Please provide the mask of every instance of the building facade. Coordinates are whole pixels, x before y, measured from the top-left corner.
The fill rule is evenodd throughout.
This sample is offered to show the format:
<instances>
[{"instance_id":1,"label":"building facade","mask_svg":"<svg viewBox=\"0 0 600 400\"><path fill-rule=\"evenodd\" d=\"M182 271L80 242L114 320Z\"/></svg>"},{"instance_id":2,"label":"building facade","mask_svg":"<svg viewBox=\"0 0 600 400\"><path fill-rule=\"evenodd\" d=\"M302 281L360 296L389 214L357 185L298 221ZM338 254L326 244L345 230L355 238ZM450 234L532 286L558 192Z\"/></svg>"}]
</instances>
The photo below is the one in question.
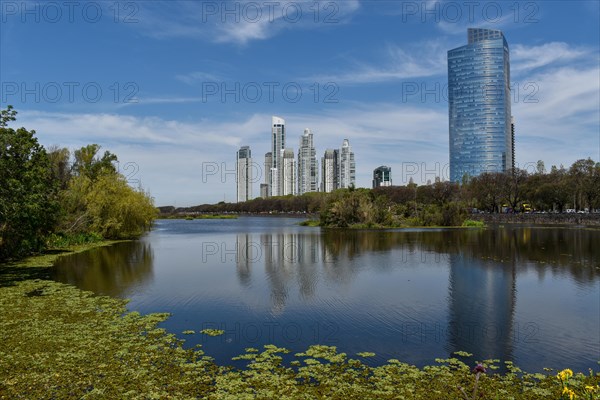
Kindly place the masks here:
<instances>
[{"instance_id":1,"label":"building facade","mask_svg":"<svg viewBox=\"0 0 600 400\"><path fill-rule=\"evenodd\" d=\"M282 152L285 148L285 119L273 115L272 120L271 145L272 163L270 170L270 175L268 183L270 187L269 191L271 196L277 196L282 194L281 181L277 175L281 173L281 156Z\"/></svg>"},{"instance_id":2,"label":"building facade","mask_svg":"<svg viewBox=\"0 0 600 400\"><path fill-rule=\"evenodd\" d=\"M332 149L326 149L325 153L321 159L321 191L327 193L332 192L338 188L338 174L339 168L338 164L339 158L339 151Z\"/></svg>"},{"instance_id":3,"label":"building facade","mask_svg":"<svg viewBox=\"0 0 600 400\"><path fill-rule=\"evenodd\" d=\"M279 186L281 190L278 195L282 196L293 195L297 195L297 165L295 155L293 149L285 149L280 151L281 159Z\"/></svg>"},{"instance_id":4,"label":"building facade","mask_svg":"<svg viewBox=\"0 0 600 400\"><path fill-rule=\"evenodd\" d=\"M503 33L498 30L469 28L468 33L468 44L448 51L448 87L449 109L450 181L459 182L466 176L476 176L484 172L502 172L511 169L514 163L513 146L513 136L511 130L511 101L509 48Z\"/></svg>"},{"instance_id":5,"label":"building facade","mask_svg":"<svg viewBox=\"0 0 600 400\"><path fill-rule=\"evenodd\" d=\"M391 168L387 166L380 166L374 170L373 175L373 188L382 187L392 186Z\"/></svg>"},{"instance_id":6,"label":"building facade","mask_svg":"<svg viewBox=\"0 0 600 400\"><path fill-rule=\"evenodd\" d=\"M300 138L300 145L298 153L298 194L301 195L305 193L318 191L318 164L313 139L313 135L309 129L305 129L303 134Z\"/></svg>"},{"instance_id":7,"label":"building facade","mask_svg":"<svg viewBox=\"0 0 600 400\"><path fill-rule=\"evenodd\" d=\"M327 149L324 154L321 160L321 192L331 192L338 188L338 174L339 168L338 164L339 158L339 151L332 149Z\"/></svg>"},{"instance_id":8,"label":"building facade","mask_svg":"<svg viewBox=\"0 0 600 400\"><path fill-rule=\"evenodd\" d=\"M351 186L355 186L356 176L356 172L354 154L350 145L348 139L344 139L342 146L339 153L339 175L338 182L339 188L350 188Z\"/></svg>"},{"instance_id":9,"label":"building facade","mask_svg":"<svg viewBox=\"0 0 600 400\"><path fill-rule=\"evenodd\" d=\"M273 160L271 151L265 154L264 169L264 175L265 181L264 180L265 190L261 184L261 197L265 198L271 196L271 185L272 179L271 170L273 166ZM263 196L263 192L266 194Z\"/></svg>"},{"instance_id":10,"label":"building facade","mask_svg":"<svg viewBox=\"0 0 600 400\"><path fill-rule=\"evenodd\" d=\"M237 202L244 202L252 199L252 184L253 180L252 175L252 164L251 151L249 146L242 146L237 153L236 173L237 189Z\"/></svg>"}]
</instances>

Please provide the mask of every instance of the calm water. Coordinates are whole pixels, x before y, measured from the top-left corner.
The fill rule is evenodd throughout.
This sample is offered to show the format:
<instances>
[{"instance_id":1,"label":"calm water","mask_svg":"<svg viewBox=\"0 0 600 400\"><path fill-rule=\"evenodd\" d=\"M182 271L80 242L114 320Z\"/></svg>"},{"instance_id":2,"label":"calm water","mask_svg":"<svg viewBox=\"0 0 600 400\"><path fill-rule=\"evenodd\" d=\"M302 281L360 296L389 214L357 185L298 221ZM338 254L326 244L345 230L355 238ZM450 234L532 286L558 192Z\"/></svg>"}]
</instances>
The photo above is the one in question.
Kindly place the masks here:
<instances>
[{"instance_id":1,"label":"calm water","mask_svg":"<svg viewBox=\"0 0 600 400\"><path fill-rule=\"evenodd\" d=\"M270 343L299 351L314 343L333 345L350 355L362 351L376 352L375 365L393 357L422 367L461 349L475 354L476 359L496 358L513 361L528 371L541 371L543 367L580 369L597 368L600 357L600 230L535 227L510 227L481 230L330 231L298 226L298 219L247 217L236 220L161 220L144 239L61 258L54 269L54 279L99 293L131 299L129 308L143 313L172 312L164 327L183 338L191 345L203 344L206 353L225 363L248 348ZM213 338L202 335L180 335L186 329L198 331L205 328L225 329L227 334Z\"/></svg>"}]
</instances>

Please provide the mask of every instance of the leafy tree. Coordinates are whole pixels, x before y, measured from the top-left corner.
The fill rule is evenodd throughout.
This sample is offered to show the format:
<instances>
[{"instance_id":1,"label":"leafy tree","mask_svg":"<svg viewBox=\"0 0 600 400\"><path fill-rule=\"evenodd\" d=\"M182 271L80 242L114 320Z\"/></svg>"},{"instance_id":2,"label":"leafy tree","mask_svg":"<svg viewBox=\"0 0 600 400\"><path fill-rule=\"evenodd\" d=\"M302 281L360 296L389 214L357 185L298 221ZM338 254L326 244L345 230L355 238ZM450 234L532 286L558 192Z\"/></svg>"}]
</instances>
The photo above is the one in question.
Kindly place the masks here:
<instances>
[{"instance_id":1,"label":"leafy tree","mask_svg":"<svg viewBox=\"0 0 600 400\"><path fill-rule=\"evenodd\" d=\"M525 188L523 184L527 181L528 174L526 170L518 169L506 172L502 178L503 192L506 200L510 206L514 210L518 210L519 204L522 200L523 192Z\"/></svg>"},{"instance_id":2,"label":"leafy tree","mask_svg":"<svg viewBox=\"0 0 600 400\"><path fill-rule=\"evenodd\" d=\"M108 171L111 172L116 172L116 169L113 163L117 161L117 156L106 150L104 154L100 159L97 155L102 146L96 144L91 144L74 151L74 155L75 159L73 167L74 172L78 175L83 175L88 177L94 181L101 173Z\"/></svg>"},{"instance_id":3,"label":"leafy tree","mask_svg":"<svg viewBox=\"0 0 600 400\"><path fill-rule=\"evenodd\" d=\"M151 227L152 222L157 212L152 199L148 194L140 190L134 190L127 183L126 179L120 174L106 172L98 176L85 198L86 209L90 222L90 229L106 238L122 239L138 237Z\"/></svg>"},{"instance_id":4,"label":"leafy tree","mask_svg":"<svg viewBox=\"0 0 600 400\"><path fill-rule=\"evenodd\" d=\"M14 129L8 127L8 123L16 120L16 111L9 105L6 110L0 111L0 260L23 256L31 252L40 250L43 246L43 236L49 232L53 226L57 209L57 205L55 196L57 187L46 151L38 142L34 131L29 131L24 128Z\"/></svg>"},{"instance_id":5,"label":"leafy tree","mask_svg":"<svg viewBox=\"0 0 600 400\"><path fill-rule=\"evenodd\" d=\"M51 146L47 151L48 156L51 166L54 177L59 183L60 189L66 189L70 180L72 176L71 168L70 163L70 151L66 148L61 148L57 146Z\"/></svg>"},{"instance_id":6,"label":"leafy tree","mask_svg":"<svg viewBox=\"0 0 600 400\"><path fill-rule=\"evenodd\" d=\"M598 181L596 165L592 159L584 159L578 160L569 168L569 173L572 186L575 190L576 198L579 199L578 204L573 206L580 209L585 205L591 209L595 199L598 195Z\"/></svg>"},{"instance_id":7,"label":"leafy tree","mask_svg":"<svg viewBox=\"0 0 600 400\"><path fill-rule=\"evenodd\" d=\"M489 173L487 172L472 178L469 184L473 196L479 204L479 208L492 212L498 212L501 205L501 201L504 197L503 187L502 182L504 177L504 173Z\"/></svg>"}]
</instances>

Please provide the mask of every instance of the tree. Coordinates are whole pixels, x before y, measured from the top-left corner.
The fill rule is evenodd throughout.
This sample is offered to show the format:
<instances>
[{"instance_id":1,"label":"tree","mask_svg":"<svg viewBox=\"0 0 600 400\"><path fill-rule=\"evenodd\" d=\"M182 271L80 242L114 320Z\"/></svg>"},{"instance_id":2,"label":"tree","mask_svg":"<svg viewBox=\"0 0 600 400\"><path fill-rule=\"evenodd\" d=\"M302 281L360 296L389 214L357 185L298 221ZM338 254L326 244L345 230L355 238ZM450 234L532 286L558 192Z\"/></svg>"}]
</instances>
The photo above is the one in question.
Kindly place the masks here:
<instances>
[{"instance_id":1,"label":"tree","mask_svg":"<svg viewBox=\"0 0 600 400\"><path fill-rule=\"evenodd\" d=\"M108 239L136 238L149 229L157 211L149 194L140 189L136 190L128 185L125 177L113 168L111 159L116 160L116 156L112 155L108 158L94 160L93 146L83 147L78 154L85 157L84 162L79 163L79 174L72 177L66 189L61 191L60 198L63 212L61 216L59 228L60 232L68 234L76 233L97 234Z\"/></svg>"},{"instance_id":2,"label":"tree","mask_svg":"<svg viewBox=\"0 0 600 400\"><path fill-rule=\"evenodd\" d=\"M152 199L148 194L140 190L135 190L128 185L124 176L116 173L105 172L98 176L85 198L86 210L90 223L91 231L99 234L106 238L119 239L137 238L150 228L157 212Z\"/></svg>"},{"instance_id":3,"label":"tree","mask_svg":"<svg viewBox=\"0 0 600 400\"><path fill-rule=\"evenodd\" d=\"M70 180L72 176L71 168L70 163L70 151L66 148L61 148L57 146L51 146L47 151L48 156L51 166L54 177L59 183L60 189L66 189Z\"/></svg>"},{"instance_id":4,"label":"tree","mask_svg":"<svg viewBox=\"0 0 600 400\"><path fill-rule=\"evenodd\" d=\"M29 131L22 127L16 130L8 127L8 123L16 120L16 111L9 105L6 110L0 111L0 260L23 256L35 251L41 250L43 246L43 236L50 231L54 224L57 207L56 196L57 186L46 151L38 142L34 130Z\"/></svg>"},{"instance_id":5,"label":"tree","mask_svg":"<svg viewBox=\"0 0 600 400\"><path fill-rule=\"evenodd\" d=\"M491 173L487 172L471 179L469 185L471 193L478 203L480 208L492 212L498 212L500 207L500 202L504 196L502 182L504 178L504 174L495 172Z\"/></svg>"},{"instance_id":6,"label":"tree","mask_svg":"<svg viewBox=\"0 0 600 400\"><path fill-rule=\"evenodd\" d=\"M576 194L576 199L579 199L579 207L574 204L574 208L584 208L583 205L587 205L590 210L599 191L597 184L598 179L595 175L597 170L594 162L591 158L578 160L570 167L569 172L572 184Z\"/></svg>"},{"instance_id":7,"label":"tree","mask_svg":"<svg viewBox=\"0 0 600 400\"><path fill-rule=\"evenodd\" d=\"M524 185L528 177L528 174L526 170L519 169L515 169L505 173L503 177L502 176L503 191L506 200L510 206L513 210L517 210L519 203L522 199L524 189Z\"/></svg>"},{"instance_id":8,"label":"tree","mask_svg":"<svg viewBox=\"0 0 600 400\"><path fill-rule=\"evenodd\" d=\"M96 157L101 147L99 144L91 144L74 151L75 160L73 166L73 170L76 175L85 175L94 181L103 172L107 171L112 172L116 172L116 169L113 163L117 161L117 156L106 150L104 154L101 158Z\"/></svg>"}]
</instances>

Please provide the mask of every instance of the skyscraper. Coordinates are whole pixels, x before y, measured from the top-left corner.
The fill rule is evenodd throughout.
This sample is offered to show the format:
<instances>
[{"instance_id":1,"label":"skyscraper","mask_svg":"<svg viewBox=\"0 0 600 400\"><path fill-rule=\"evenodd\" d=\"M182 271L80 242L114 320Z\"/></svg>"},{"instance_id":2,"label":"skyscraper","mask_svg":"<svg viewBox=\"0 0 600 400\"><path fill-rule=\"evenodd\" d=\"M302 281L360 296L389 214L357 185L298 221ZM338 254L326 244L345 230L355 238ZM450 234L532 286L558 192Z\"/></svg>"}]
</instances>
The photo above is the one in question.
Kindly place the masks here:
<instances>
[{"instance_id":1,"label":"skyscraper","mask_svg":"<svg viewBox=\"0 0 600 400\"><path fill-rule=\"evenodd\" d=\"M281 159L281 166L280 171L279 186L281 189L278 195L280 196L293 195L297 195L297 165L294 152L292 149L285 149L280 151Z\"/></svg>"},{"instance_id":2,"label":"skyscraper","mask_svg":"<svg viewBox=\"0 0 600 400\"><path fill-rule=\"evenodd\" d=\"M237 185L237 202L244 202L252 199L252 166L251 151L249 146L242 146L237 153L236 175Z\"/></svg>"},{"instance_id":3,"label":"skyscraper","mask_svg":"<svg viewBox=\"0 0 600 400\"><path fill-rule=\"evenodd\" d=\"M280 196L282 191L280 179L279 178L281 166L281 150L285 149L285 119L273 115L272 120L272 132L271 136L272 144L271 148L272 158L271 174L269 183L270 187L270 195L275 196Z\"/></svg>"},{"instance_id":4,"label":"skyscraper","mask_svg":"<svg viewBox=\"0 0 600 400\"><path fill-rule=\"evenodd\" d=\"M309 129L305 129L303 134L300 138L300 145L298 153L298 194L301 195L308 192L318 192L318 168L316 154L313 141L313 135Z\"/></svg>"},{"instance_id":5,"label":"skyscraper","mask_svg":"<svg viewBox=\"0 0 600 400\"><path fill-rule=\"evenodd\" d=\"M380 166L374 170L373 175L373 188L390 186L392 185L391 172L391 168L387 166Z\"/></svg>"},{"instance_id":6,"label":"skyscraper","mask_svg":"<svg viewBox=\"0 0 600 400\"><path fill-rule=\"evenodd\" d=\"M272 181L271 170L273 166L273 160L271 151L265 154L264 171L265 181L264 185L265 186L261 185L261 197L265 198L271 196L271 183Z\"/></svg>"},{"instance_id":7,"label":"skyscraper","mask_svg":"<svg viewBox=\"0 0 600 400\"><path fill-rule=\"evenodd\" d=\"M502 172L511 169L513 165L513 138L511 132L511 108L509 48L503 33L498 30L468 28L468 44L448 51L449 136L450 146L450 180L460 182L465 175L476 176L484 172Z\"/></svg>"},{"instance_id":8,"label":"skyscraper","mask_svg":"<svg viewBox=\"0 0 600 400\"><path fill-rule=\"evenodd\" d=\"M339 156L339 150L327 149L324 154L321 160L321 167L322 171L321 190L323 192L331 192L338 188L338 174L339 168L338 164Z\"/></svg>"},{"instance_id":9,"label":"skyscraper","mask_svg":"<svg viewBox=\"0 0 600 400\"><path fill-rule=\"evenodd\" d=\"M348 139L344 139L342 147L339 154L339 188L348 188L355 185L355 166L354 153L353 153Z\"/></svg>"}]
</instances>

